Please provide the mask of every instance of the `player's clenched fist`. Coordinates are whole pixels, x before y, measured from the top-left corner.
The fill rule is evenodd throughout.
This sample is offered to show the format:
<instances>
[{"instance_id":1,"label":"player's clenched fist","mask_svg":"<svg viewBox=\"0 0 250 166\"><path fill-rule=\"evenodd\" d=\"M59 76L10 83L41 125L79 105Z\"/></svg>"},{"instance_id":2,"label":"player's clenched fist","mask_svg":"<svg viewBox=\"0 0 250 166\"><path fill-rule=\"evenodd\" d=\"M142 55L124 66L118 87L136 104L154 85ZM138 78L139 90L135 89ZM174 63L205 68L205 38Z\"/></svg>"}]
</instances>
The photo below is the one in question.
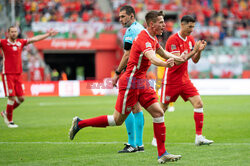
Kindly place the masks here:
<instances>
[{"instance_id":1,"label":"player's clenched fist","mask_svg":"<svg viewBox=\"0 0 250 166\"><path fill-rule=\"evenodd\" d=\"M202 51L206 48L207 42L203 40L202 40L200 44L199 50L197 51Z\"/></svg>"},{"instance_id":2,"label":"player's clenched fist","mask_svg":"<svg viewBox=\"0 0 250 166\"><path fill-rule=\"evenodd\" d=\"M199 51L200 45L201 45L201 41L200 40L196 42L194 46L194 50L195 52Z\"/></svg>"},{"instance_id":3,"label":"player's clenched fist","mask_svg":"<svg viewBox=\"0 0 250 166\"><path fill-rule=\"evenodd\" d=\"M174 58L169 58L166 62L166 67L168 67L169 68L174 66Z\"/></svg>"}]
</instances>

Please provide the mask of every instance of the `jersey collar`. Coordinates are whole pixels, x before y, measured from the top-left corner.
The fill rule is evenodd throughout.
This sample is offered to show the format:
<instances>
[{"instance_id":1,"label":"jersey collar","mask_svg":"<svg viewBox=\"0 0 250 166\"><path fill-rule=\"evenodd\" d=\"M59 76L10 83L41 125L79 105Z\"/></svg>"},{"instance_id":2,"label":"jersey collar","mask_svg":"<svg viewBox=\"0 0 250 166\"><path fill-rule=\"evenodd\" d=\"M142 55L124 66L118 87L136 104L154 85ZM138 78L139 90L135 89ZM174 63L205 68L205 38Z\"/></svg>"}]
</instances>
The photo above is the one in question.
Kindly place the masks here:
<instances>
[{"instance_id":1,"label":"jersey collar","mask_svg":"<svg viewBox=\"0 0 250 166\"><path fill-rule=\"evenodd\" d=\"M8 39L7 40L8 42L13 45L16 44L16 40L14 43L12 42Z\"/></svg>"},{"instance_id":2,"label":"jersey collar","mask_svg":"<svg viewBox=\"0 0 250 166\"><path fill-rule=\"evenodd\" d=\"M146 28L145 30L150 37L154 40L156 39L150 35L150 34L147 30Z\"/></svg>"},{"instance_id":3,"label":"jersey collar","mask_svg":"<svg viewBox=\"0 0 250 166\"><path fill-rule=\"evenodd\" d=\"M180 31L178 31L178 36L184 41L188 40L187 39L187 36L185 39L180 35Z\"/></svg>"},{"instance_id":4,"label":"jersey collar","mask_svg":"<svg viewBox=\"0 0 250 166\"><path fill-rule=\"evenodd\" d=\"M131 25L132 27L132 25L137 23L137 21L134 21Z\"/></svg>"}]
</instances>

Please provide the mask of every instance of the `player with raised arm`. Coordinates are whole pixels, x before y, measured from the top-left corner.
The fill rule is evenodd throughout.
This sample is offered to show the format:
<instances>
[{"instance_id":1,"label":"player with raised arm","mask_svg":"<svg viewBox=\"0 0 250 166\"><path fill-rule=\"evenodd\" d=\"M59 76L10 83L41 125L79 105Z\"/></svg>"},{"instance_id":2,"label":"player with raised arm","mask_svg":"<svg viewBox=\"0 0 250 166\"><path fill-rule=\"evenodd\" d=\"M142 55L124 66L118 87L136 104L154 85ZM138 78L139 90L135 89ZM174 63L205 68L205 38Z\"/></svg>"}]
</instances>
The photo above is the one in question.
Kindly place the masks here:
<instances>
[{"instance_id":1,"label":"player with raised arm","mask_svg":"<svg viewBox=\"0 0 250 166\"><path fill-rule=\"evenodd\" d=\"M191 34L194 28L195 24L195 20L192 16L186 15L181 18L181 28L179 32L173 35L167 40L166 47L167 51L176 55L184 58L186 62L178 62L178 65L176 65L171 68L166 68L165 71L162 83L161 100L161 106L164 111L166 111L170 102L175 102L180 95L184 101L190 101L194 109L194 117L196 133L195 141L195 145L208 145L213 143L213 141L207 139L202 135L203 121L203 103L199 94L197 90L189 78L188 71L188 59L192 58L193 63L198 63L201 55L201 52L205 49L206 45L206 41L202 40L195 43L194 39L190 34ZM197 52L194 47L196 43L200 43Z\"/></svg>"},{"instance_id":2,"label":"player with raised arm","mask_svg":"<svg viewBox=\"0 0 250 166\"><path fill-rule=\"evenodd\" d=\"M89 126L96 127L116 126L120 126L125 121L127 117L130 113L134 105L138 102L148 111L153 118L153 126L157 141L158 145L157 147L158 151L158 163L164 163L168 161L176 161L181 158L181 155L176 155L170 154L166 151L165 144L165 140L166 128L164 122L164 113L157 99L157 96L155 92L149 84L146 78L146 73L151 64L151 63L157 66L172 67L175 62L182 62L183 59L166 52L159 44L156 35L161 35L164 29L165 25L163 17L163 12L151 11L146 14L145 18L147 25L147 29L141 31L141 32L134 40L131 50L125 73L120 77L119 86L119 92L116 103L115 110L113 115L105 115L93 118L87 119L82 120L77 117L73 118L72 125L70 129L69 136L72 141L79 130ZM167 61L163 61L156 57L156 52L164 57L169 58Z\"/></svg>"},{"instance_id":3,"label":"player with raised arm","mask_svg":"<svg viewBox=\"0 0 250 166\"><path fill-rule=\"evenodd\" d=\"M115 72L115 74L113 78L112 79L113 86L116 86L116 84L122 71L125 69L128 61L130 52L134 38L141 32L144 28L141 24L136 21L135 16L135 11L133 7L127 5L120 8L119 19L120 17L120 23L121 23L123 27L127 27L123 40L124 42L124 53L119 65ZM126 143L124 149L119 151L118 153L123 153L140 152L144 152L143 138L144 118L142 109L139 103L140 102L137 102L132 109L131 113L128 116L125 121L128 137L128 143Z\"/></svg>"},{"instance_id":4,"label":"player with raised arm","mask_svg":"<svg viewBox=\"0 0 250 166\"><path fill-rule=\"evenodd\" d=\"M3 61L2 78L5 94L8 97L6 110L1 112L1 115L4 119L4 121L9 128L15 128L19 126L13 122L13 110L16 108L24 101L22 83L22 60L21 53L25 45L45 39L51 36L53 36L57 34L58 33L53 30L49 30L48 33L41 35L35 36L31 38L27 39L19 39L17 38L18 34L18 29L14 26L10 26L8 29L8 38L6 39L0 39L0 47L2 51L3 55Z\"/></svg>"}]
</instances>

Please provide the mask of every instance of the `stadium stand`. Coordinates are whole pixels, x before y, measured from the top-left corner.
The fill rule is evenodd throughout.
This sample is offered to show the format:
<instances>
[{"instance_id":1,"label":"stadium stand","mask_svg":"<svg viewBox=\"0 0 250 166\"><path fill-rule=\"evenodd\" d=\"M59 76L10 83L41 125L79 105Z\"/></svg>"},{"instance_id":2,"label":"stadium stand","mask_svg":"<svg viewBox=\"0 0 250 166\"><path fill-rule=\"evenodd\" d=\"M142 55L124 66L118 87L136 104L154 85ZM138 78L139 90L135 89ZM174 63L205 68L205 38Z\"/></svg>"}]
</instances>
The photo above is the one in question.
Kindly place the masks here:
<instances>
[{"instance_id":1,"label":"stadium stand","mask_svg":"<svg viewBox=\"0 0 250 166\"><path fill-rule=\"evenodd\" d=\"M163 46L170 34L179 30L178 24L179 18L187 14L192 15L197 19L196 30L192 33L196 40L201 39L208 41L208 46L204 54L202 62L196 65L190 64L190 76L193 78L216 78L220 77L225 78L240 78L238 77L250 78L249 72L250 68L249 44L250 40L249 32L250 28L249 24L250 16L249 10L250 8L250 1L244 0L201 0L199 1L193 0L107 0L103 1L91 0L23 0L15 0L15 14L17 23L20 24L20 33L25 37L30 34L35 34L40 33L35 31L33 25L40 25L40 23L55 25L55 23L65 23L70 26L76 23L78 27L89 25L95 28L95 33L89 37L98 37L100 33L107 31L112 31L118 34L118 40L122 35L122 31L116 31L120 28L118 16L120 6L127 4L134 6L138 19L143 25L145 13L149 10L162 10L166 11L166 31L163 36L159 36L159 40ZM50 73L51 69L47 66L34 46L24 48L23 57L23 67L25 72L29 73L34 65L44 68L45 73ZM1 1L0 6L0 16L7 15L0 24L0 33L2 39L5 35L4 31L10 24L10 9L10 1ZM79 38L78 32L67 32L56 37L60 38ZM111 8L104 11L102 3L107 3ZM29 81L30 79L27 75Z\"/></svg>"}]
</instances>

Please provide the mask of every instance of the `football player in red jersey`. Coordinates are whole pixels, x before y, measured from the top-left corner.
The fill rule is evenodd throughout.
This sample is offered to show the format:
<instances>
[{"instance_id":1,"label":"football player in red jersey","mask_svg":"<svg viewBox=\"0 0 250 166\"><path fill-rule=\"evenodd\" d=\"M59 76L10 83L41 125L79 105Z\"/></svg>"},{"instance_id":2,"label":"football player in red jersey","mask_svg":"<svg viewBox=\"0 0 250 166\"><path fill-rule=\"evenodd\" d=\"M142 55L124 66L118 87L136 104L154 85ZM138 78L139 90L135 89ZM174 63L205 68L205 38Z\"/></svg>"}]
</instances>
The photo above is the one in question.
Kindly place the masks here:
<instances>
[{"instance_id":1,"label":"football player in red jersey","mask_svg":"<svg viewBox=\"0 0 250 166\"><path fill-rule=\"evenodd\" d=\"M203 41L198 41L200 44L197 52L195 53L193 49L195 44L194 38L190 35L195 27L195 19L189 15L184 15L181 20L181 27L180 31L174 34L167 40L166 45L166 50L174 55L183 57L187 61L181 62L177 65L175 65L171 68L166 68L164 74L162 83L161 100L160 98L162 110L166 111L170 102L175 102L180 95L184 101L190 101L194 109L194 116L196 132L195 143L197 145L208 145L214 142L207 139L202 135L203 121L203 103L199 94L197 90L189 78L188 71L188 59L192 58L193 63L198 63L201 55L201 52L205 49L206 45L206 41L202 40Z\"/></svg>"},{"instance_id":2,"label":"football player in red jersey","mask_svg":"<svg viewBox=\"0 0 250 166\"><path fill-rule=\"evenodd\" d=\"M70 129L69 136L72 141L78 132L78 131L86 127L97 127L118 126L122 124L130 113L134 105L138 102L150 113L153 118L153 126L156 138L158 145L157 147L158 151L158 163L164 163L170 161L176 161L180 159L182 155L176 155L170 154L166 151L165 144L165 137L166 129L164 121L164 113L158 101L156 93L147 81L146 77L146 73L151 64L151 63L158 66L168 67L172 67L174 63L183 62L183 58L174 55L167 52L159 45L156 35L161 35L165 27L163 16L163 12L151 11L146 14L145 18L147 25L147 29L141 31L138 35L134 40L129 57L126 70L119 80L119 92L116 103L115 108L113 115L105 115L83 120L77 117L73 118L72 125ZM169 59L167 61L163 61L156 57L156 52L165 59ZM197 43L194 48L196 51L199 46L199 43Z\"/></svg>"},{"instance_id":3,"label":"football player in red jersey","mask_svg":"<svg viewBox=\"0 0 250 166\"><path fill-rule=\"evenodd\" d=\"M12 26L8 28L8 38L6 39L0 39L0 47L2 51L3 55L3 61L2 78L5 94L8 97L6 110L1 112L1 115L4 119L4 121L9 128L14 128L19 127L13 121L13 110L17 107L24 101L22 83L22 79L21 75L22 71L22 62L21 53L25 45L45 39L51 36L53 36L57 34L57 32L51 29L46 34L35 36L31 38L27 39L19 39L17 38L18 34L18 30L16 26Z\"/></svg>"}]
</instances>

